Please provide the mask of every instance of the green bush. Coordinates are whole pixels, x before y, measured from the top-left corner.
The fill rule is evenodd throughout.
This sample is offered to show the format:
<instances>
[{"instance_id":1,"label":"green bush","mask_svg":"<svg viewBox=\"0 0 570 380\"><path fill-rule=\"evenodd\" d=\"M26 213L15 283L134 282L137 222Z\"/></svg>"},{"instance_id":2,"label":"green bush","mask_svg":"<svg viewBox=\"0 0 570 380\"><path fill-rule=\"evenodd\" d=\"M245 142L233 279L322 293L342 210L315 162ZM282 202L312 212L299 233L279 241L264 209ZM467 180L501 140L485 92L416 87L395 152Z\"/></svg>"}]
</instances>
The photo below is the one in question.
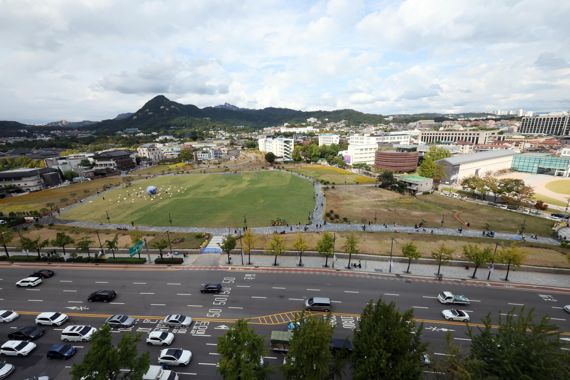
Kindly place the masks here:
<instances>
[{"instance_id":1,"label":"green bush","mask_svg":"<svg viewBox=\"0 0 570 380\"><path fill-rule=\"evenodd\" d=\"M181 264L184 262L183 258L178 257L162 258L159 257L154 260L155 265L156 264Z\"/></svg>"},{"instance_id":2,"label":"green bush","mask_svg":"<svg viewBox=\"0 0 570 380\"><path fill-rule=\"evenodd\" d=\"M146 258L126 257L119 257L117 258L108 258L104 261L107 263L118 264L143 264L146 262Z\"/></svg>"},{"instance_id":3,"label":"green bush","mask_svg":"<svg viewBox=\"0 0 570 380\"><path fill-rule=\"evenodd\" d=\"M79 256L77 257L68 259L67 262L78 263L102 263L106 262L106 259L90 257L83 257Z\"/></svg>"},{"instance_id":4,"label":"green bush","mask_svg":"<svg viewBox=\"0 0 570 380\"><path fill-rule=\"evenodd\" d=\"M9 261L6 256L2 256L0 257L0 261L26 262L46 262L49 260L44 256L38 259L37 255L32 255L28 256L22 255L11 255ZM65 261L63 257L51 257L49 261L50 262L63 262Z\"/></svg>"}]
</instances>

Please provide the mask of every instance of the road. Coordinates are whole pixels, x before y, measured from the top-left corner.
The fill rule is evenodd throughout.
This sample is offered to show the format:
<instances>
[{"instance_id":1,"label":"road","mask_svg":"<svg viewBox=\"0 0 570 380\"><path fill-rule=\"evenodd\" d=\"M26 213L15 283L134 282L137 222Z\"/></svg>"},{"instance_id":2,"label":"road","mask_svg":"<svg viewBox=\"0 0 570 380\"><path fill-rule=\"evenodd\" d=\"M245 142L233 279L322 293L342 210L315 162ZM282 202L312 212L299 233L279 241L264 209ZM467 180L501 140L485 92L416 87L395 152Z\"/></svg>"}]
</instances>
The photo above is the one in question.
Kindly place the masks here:
<instances>
[{"instance_id":1,"label":"road","mask_svg":"<svg viewBox=\"0 0 570 380\"><path fill-rule=\"evenodd\" d=\"M72 320L66 324L89 324L98 328L110 314L124 313L137 317L137 323L133 330L145 333L161 327L157 322L167 314L180 313L192 316L195 321L191 328L184 330L172 330L176 336L173 346L189 349L194 353L190 366L177 370L182 378L218 379L216 341L237 318L248 318L257 332L265 336L268 348L270 330L286 330L286 323L295 318L302 309L304 299L313 296L329 296L333 301L335 337L350 336L360 313L368 300L380 297L388 301L394 301L401 310L412 308L417 321L424 323L423 337L429 344L429 349L434 357L445 353L446 333L451 333L455 343L461 346L469 345L465 324L445 321L439 316L443 308L434 297L441 291L446 290L469 297L474 302L467 307L474 323L478 323L488 313L508 312L513 307L535 308L538 315L550 315L561 328L565 338L570 338L570 316L561 309L565 304L570 304L570 292L543 294L529 290L499 289L426 280L421 281L381 278L362 274L268 273L244 270L203 270L177 269L155 270L142 269L124 270L103 268L83 269L56 269L56 275L35 289L20 289L15 287L15 282L33 271L29 268L5 268L0 276L0 309L11 309L19 312L22 316L12 323L0 325L0 334L5 342L8 333L17 327L33 323L34 315L44 311L68 312ZM45 357L49 344L59 342L59 335L61 328L47 328L48 333L37 341L39 348L28 357L7 359L18 367L14 378L23 378L34 375L46 374L53 378L69 378L70 364L79 362L89 347L89 343L78 344L79 354L67 362L48 361ZM118 296L113 303L87 303L86 298L93 291L106 288L117 290ZM198 290L201 282L223 282L224 290L220 295L201 294ZM269 351L266 360L273 368L281 363L283 356ZM147 346L141 343L141 350L149 350L152 364L157 362L159 348ZM118 340L121 332L116 330L114 336Z\"/></svg>"}]
</instances>

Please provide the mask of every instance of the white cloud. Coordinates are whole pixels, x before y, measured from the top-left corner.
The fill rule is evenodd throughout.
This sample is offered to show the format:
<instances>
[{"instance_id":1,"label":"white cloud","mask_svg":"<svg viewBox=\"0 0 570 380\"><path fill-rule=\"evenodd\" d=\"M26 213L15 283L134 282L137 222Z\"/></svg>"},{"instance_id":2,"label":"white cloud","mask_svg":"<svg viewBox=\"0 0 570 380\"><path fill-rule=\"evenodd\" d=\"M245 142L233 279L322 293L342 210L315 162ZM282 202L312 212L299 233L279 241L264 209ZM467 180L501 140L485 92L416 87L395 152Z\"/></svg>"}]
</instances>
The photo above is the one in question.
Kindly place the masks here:
<instances>
[{"instance_id":1,"label":"white cloud","mask_svg":"<svg viewBox=\"0 0 570 380\"><path fill-rule=\"evenodd\" d=\"M0 71L3 77L0 89L0 119L27 121L48 121L64 118L72 120L109 118L117 113L135 110L156 93L163 93L174 100L204 106L227 102L250 108L273 106L306 109L352 108L373 113L465 111L516 108L553 110L570 108L570 2L534 0L392 0L372 1L337 0L316 2L265 0L215 0L202 2L178 0L100 0L5 0L0 2Z\"/></svg>"}]
</instances>

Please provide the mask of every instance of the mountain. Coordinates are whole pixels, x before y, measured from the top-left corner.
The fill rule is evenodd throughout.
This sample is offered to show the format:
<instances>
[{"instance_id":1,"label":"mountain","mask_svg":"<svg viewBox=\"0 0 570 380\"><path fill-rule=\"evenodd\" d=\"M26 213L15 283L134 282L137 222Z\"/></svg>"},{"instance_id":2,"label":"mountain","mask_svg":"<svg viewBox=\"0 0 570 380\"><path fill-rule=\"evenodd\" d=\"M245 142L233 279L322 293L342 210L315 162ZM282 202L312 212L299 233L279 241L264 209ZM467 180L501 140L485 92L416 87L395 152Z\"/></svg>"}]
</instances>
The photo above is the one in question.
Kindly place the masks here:
<instances>
[{"instance_id":1,"label":"mountain","mask_svg":"<svg viewBox=\"0 0 570 380\"><path fill-rule=\"evenodd\" d=\"M51 122L46 124L45 126L50 127L57 127L74 128L78 128L90 126L97 123L98 122L85 120L84 121L76 122L71 122L64 120L59 120L61 121Z\"/></svg>"},{"instance_id":2,"label":"mountain","mask_svg":"<svg viewBox=\"0 0 570 380\"><path fill-rule=\"evenodd\" d=\"M228 103L223 103L225 104L215 106L212 108L215 108L231 110L238 111L242 109L238 107Z\"/></svg>"},{"instance_id":3,"label":"mountain","mask_svg":"<svg viewBox=\"0 0 570 380\"><path fill-rule=\"evenodd\" d=\"M27 130L33 127L33 126L28 125L13 121L0 121L0 137L7 137L11 136L15 137L20 136L24 136L28 135Z\"/></svg>"}]
</instances>

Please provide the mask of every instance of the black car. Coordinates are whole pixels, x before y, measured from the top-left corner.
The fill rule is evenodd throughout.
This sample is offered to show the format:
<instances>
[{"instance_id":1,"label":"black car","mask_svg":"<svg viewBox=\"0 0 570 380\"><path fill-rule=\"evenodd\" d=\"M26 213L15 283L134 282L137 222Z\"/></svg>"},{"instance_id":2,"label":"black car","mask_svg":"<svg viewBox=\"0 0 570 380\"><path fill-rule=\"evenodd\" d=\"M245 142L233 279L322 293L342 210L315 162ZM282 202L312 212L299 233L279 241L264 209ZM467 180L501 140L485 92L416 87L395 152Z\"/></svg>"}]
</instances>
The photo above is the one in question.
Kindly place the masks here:
<instances>
[{"instance_id":1,"label":"black car","mask_svg":"<svg viewBox=\"0 0 570 380\"><path fill-rule=\"evenodd\" d=\"M222 289L222 285L219 283L209 283L205 284L202 284L200 290L201 293L220 293Z\"/></svg>"},{"instance_id":2,"label":"black car","mask_svg":"<svg viewBox=\"0 0 570 380\"><path fill-rule=\"evenodd\" d=\"M45 330L43 328L33 325L35 326L28 326L22 327L8 335L9 339L14 340L25 340L23 341L35 340L39 338L45 334Z\"/></svg>"},{"instance_id":3,"label":"black car","mask_svg":"<svg viewBox=\"0 0 570 380\"><path fill-rule=\"evenodd\" d=\"M90 302L109 302L115 299L117 295L115 291L113 290L99 290L89 295L88 300Z\"/></svg>"},{"instance_id":4,"label":"black car","mask_svg":"<svg viewBox=\"0 0 570 380\"><path fill-rule=\"evenodd\" d=\"M42 269L31 274L29 277L39 277L43 279L50 278L54 276L55 274L55 272L51 270L46 269Z\"/></svg>"},{"instance_id":5,"label":"black car","mask_svg":"<svg viewBox=\"0 0 570 380\"><path fill-rule=\"evenodd\" d=\"M47 353L47 358L52 359L68 359L72 357L76 354L77 350L74 346L67 344L53 344L50 348Z\"/></svg>"}]
</instances>

